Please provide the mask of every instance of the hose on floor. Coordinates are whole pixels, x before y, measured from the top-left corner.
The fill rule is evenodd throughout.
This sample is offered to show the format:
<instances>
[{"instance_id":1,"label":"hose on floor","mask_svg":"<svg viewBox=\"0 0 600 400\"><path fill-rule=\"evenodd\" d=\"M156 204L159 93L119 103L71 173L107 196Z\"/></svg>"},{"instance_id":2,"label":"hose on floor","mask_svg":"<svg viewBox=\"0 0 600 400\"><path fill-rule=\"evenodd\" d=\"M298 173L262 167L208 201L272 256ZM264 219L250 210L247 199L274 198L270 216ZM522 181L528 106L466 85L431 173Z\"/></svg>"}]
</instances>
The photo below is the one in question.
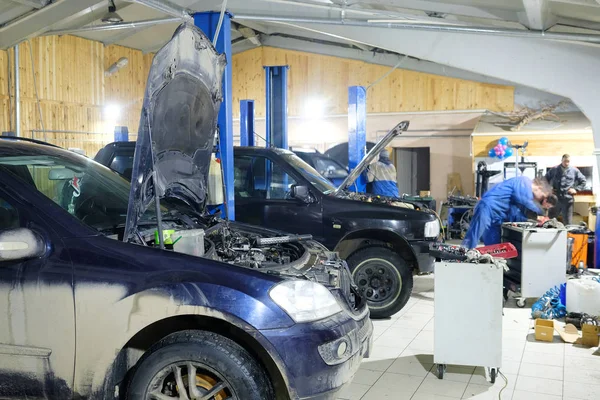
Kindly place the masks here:
<instances>
[{"instance_id":1,"label":"hose on floor","mask_svg":"<svg viewBox=\"0 0 600 400\"><path fill-rule=\"evenodd\" d=\"M504 386L503 387L499 392L498 397L499 400L502 400L501 396L503 391L507 388L508 384L508 380L500 370L499 371L498 369L497 374L501 376L505 382Z\"/></svg>"}]
</instances>

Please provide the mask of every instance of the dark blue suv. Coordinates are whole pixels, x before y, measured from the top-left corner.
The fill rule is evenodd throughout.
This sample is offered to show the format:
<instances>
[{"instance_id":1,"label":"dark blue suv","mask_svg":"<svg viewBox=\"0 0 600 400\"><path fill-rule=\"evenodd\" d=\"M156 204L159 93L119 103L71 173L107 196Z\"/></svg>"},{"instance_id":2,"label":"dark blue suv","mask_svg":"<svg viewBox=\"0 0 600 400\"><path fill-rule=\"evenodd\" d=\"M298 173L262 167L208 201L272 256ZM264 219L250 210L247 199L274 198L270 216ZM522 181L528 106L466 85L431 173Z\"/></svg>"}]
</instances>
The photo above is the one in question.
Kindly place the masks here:
<instances>
[{"instance_id":1,"label":"dark blue suv","mask_svg":"<svg viewBox=\"0 0 600 400\"><path fill-rule=\"evenodd\" d=\"M207 169L215 128L223 60L196 27L183 25L156 55L151 68L136 151L131 184L116 173L87 158L50 145L9 138L0 139L0 397L22 399L202 399L213 400L332 399L343 385L349 382L372 346L372 326L365 301L358 293L345 263L318 243L308 238L227 221L203 212L207 196Z\"/></svg>"}]
</instances>

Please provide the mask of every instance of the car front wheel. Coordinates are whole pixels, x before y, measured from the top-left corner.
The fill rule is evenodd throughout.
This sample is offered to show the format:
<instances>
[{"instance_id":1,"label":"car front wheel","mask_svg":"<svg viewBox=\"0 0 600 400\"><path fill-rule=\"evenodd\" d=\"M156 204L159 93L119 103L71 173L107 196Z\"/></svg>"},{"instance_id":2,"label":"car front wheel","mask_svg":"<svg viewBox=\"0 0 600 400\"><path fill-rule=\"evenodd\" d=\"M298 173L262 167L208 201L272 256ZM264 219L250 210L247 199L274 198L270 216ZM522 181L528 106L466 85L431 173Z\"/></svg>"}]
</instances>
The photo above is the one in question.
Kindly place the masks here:
<instances>
[{"instance_id":1,"label":"car front wheel","mask_svg":"<svg viewBox=\"0 0 600 400\"><path fill-rule=\"evenodd\" d=\"M139 361L127 391L127 399L159 400L178 399L237 400L274 400L272 385L260 364L243 348L231 340L215 333L199 331L183 331L168 336L152 347Z\"/></svg>"},{"instance_id":2,"label":"car front wheel","mask_svg":"<svg viewBox=\"0 0 600 400\"><path fill-rule=\"evenodd\" d=\"M376 246L361 249L353 253L347 260L350 269L354 280L361 294L366 298L372 318L386 318L392 316L403 308L409 300L413 286L413 277L412 272L407 262L389 248Z\"/></svg>"}]
</instances>

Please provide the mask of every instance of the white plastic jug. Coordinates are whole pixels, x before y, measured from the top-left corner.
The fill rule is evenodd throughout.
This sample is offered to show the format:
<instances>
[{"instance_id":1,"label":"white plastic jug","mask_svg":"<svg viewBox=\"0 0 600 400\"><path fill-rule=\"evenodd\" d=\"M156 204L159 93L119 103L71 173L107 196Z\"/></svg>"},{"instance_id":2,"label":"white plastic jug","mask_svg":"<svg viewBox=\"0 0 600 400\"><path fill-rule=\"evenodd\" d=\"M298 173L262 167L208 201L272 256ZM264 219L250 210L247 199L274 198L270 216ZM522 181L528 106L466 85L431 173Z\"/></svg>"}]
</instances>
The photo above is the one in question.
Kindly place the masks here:
<instances>
[{"instance_id":1,"label":"white plastic jug","mask_svg":"<svg viewBox=\"0 0 600 400\"><path fill-rule=\"evenodd\" d=\"M586 313L595 316L600 316L600 283L594 280L588 279L571 279L567 281L566 294L566 305L567 311L572 312Z\"/></svg>"},{"instance_id":2,"label":"white plastic jug","mask_svg":"<svg viewBox=\"0 0 600 400\"><path fill-rule=\"evenodd\" d=\"M205 234L203 229L190 229L183 231L176 231L171 236L174 242L173 248L175 252L198 256L203 256L205 251L204 244L204 238Z\"/></svg>"}]
</instances>

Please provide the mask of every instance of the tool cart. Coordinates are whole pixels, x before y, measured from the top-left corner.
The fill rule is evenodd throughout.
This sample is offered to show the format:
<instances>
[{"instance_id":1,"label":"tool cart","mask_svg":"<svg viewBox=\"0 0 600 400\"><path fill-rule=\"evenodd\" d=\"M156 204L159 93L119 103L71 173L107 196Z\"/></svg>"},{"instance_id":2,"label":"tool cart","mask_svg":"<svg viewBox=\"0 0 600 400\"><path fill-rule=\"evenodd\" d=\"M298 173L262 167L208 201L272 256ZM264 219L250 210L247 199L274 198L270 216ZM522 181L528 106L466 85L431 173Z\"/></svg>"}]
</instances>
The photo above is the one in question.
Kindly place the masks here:
<instances>
[{"instance_id":1,"label":"tool cart","mask_svg":"<svg viewBox=\"0 0 600 400\"><path fill-rule=\"evenodd\" d=\"M536 223L524 222L522 223L505 223L502 227L502 242L514 244L518 252L518 256L508 261L509 270L505 275L505 286L504 297L507 298L509 291L516 293L517 307L525 307L527 298L538 298L551 288L566 282L567 232L565 228L556 228L538 227Z\"/></svg>"},{"instance_id":2,"label":"tool cart","mask_svg":"<svg viewBox=\"0 0 600 400\"><path fill-rule=\"evenodd\" d=\"M445 366L449 364L454 365L481 366L489 368L491 382L494 383L502 361L502 324L503 304L502 300L504 264L496 262L489 263L468 261L466 249L458 246L442 249L439 244L435 257L447 260L435 263L434 288L434 361L437 365L439 379L443 379ZM504 257L515 256L514 247L506 245L481 248L481 253ZM443 250L447 254L439 256L439 250Z\"/></svg>"}]
</instances>

